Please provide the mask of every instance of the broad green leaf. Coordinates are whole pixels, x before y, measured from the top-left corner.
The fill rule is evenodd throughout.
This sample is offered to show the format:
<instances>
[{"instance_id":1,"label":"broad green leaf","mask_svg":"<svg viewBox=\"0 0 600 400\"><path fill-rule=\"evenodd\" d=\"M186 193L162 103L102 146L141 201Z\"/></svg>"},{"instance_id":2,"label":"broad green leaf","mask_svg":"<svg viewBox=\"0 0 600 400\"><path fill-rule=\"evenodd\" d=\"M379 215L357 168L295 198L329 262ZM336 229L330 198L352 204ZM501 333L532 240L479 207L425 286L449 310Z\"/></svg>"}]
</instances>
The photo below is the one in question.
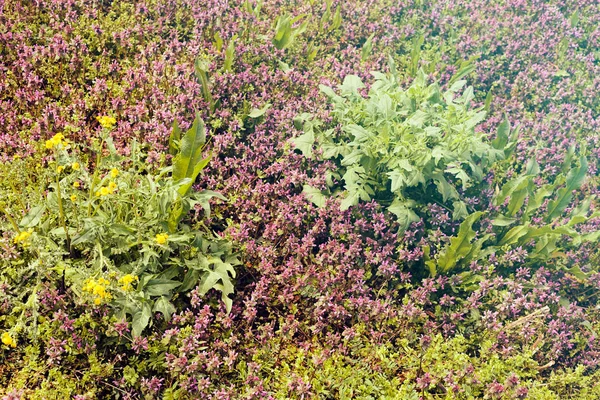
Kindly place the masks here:
<instances>
[{"instance_id":1,"label":"broad green leaf","mask_svg":"<svg viewBox=\"0 0 600 400\"><path fill-rule=\"evenodd\" d=\"M414 202L408 201L404 202L396 198L388 208L388 211L395 215L400 226L400 232L404 232L409 227L411 223L418 222L420 221L420 217L413 211Z\"/></svg>"},{"instance_id":2,"label":"broad green leaf","mask_svg":"<svg viewBox=\"0 0 600 400\"><path fill-rule=\"evenodd\" d=\"M221 291L221 299L226 304L227 312L231 312L232 301L229 295L234 293L234 288L232 282L236 275L235 271L232 265L220 261L215 264L215 268L211 270L203 275L199 287L199 293L203 295L207 293L210 289L215 289Z\"/></svg>"},{"instance_id":3,"label":"broad green leaf","mask_svg":"<svg viewBox=\"0 0 600 400\"><path fill-rule=\"evenodd\" d=\"M491 142L493 147L499 150L503 150L508 142L510 129L510 123L506 114L505 114L504 118L498 127L497 132L496 138Z\"/></svg>"},{"instance_id":4,"label":"broad green leaf","mask_svg":"<svg viewBox=\"0 0 600 400\"><path fill-rule=\"evenodd\" d=\"M166 279L151 279L143 288L144 292L151 296L160 296L169 294L171 291L181 285L182 283L177 281Z\"/></svg>"},{"instance_id":5,"label":"broad green leaf","mask_svg":"<svg viewBox=\"0 0 600 400\"><path fill-rule=\"evenodd\" d=\"M160 312L163 316L166 321L170 321L172 314L176 312L176 308L172 304L167 296L162 296L154 302L153 312Z\"/></svg>"},{"instance_id":6,"label":"broad green leaf","mask_svg":"<svg viewBox=\"0 0 600 400\"><path fill-rule=\"evenodd\" d=\"M179 152L175 158L173 164L173 171L172 175L175 182L185 178L196 179L194 175L199 164L207 159L202 160L202 152L206 139L206 128L199 114L197 114L192 126L185 134L180 143L180 148Z\"/></svg>"},{"instance_id":7,"label":"broad green leaf","mask_svg":"<svg viewBox=\"0 0 600 400\"><path fill-rule=\"evenodd\" d=\"M39 205L41 206L32 207L26 215L22 219L19 224L20 227L25 228L33 228L39 224L46 210L46 205Z\"/></svg>"},{"instance_id":8,"label":"broad green leaf","mask_svg":"<svg viewBox=\"0 0 600 400\"><path fill-rule=\"evenodd\" d=\"M264 115L269 108L271 107L271 103L266 103L263 107L259 109L253 108L249 114L247 115L251 118L253 118L255 119L260 117Z\"/></svg>"},{"instance_id":9,"label":"broad green leaf","mask_svg":"<svg viewBox=\"0 0 600 400\"><path fill-rule=\"evenodd\" d=\"M370 55L372 51L372 41L375 35L375 33L371 34L363 45L362 49L361 50L361 59L362 61L366 61Z\"/></svg>"},{"instance_id":10,"label":"broad green leaf","mask_svg":"<svg viewBox=\"0 0 600 400\"><path fill-rule=\"evenodd\" d=\"M526 225L520 225L512 228L503 236L498 244L499 246L506 245L511 245L517 243L519 239L527 234L532 228Z\"/></svg>"},{"instance_id":11,"label":"broad green leaf","mask_svg":"<svg viewBox=\"0 0 600 400\"><path fill-rule=\"evenodd\" d=\"M326 201L326 197L320 190L309 185L304 185L303 188L303 192L308 200L310 201L318 207L320 208L324 206Z\"/></svg>"},{"instance_id":12,"label":"broad green leaf","mask_svg":"<svg viewBox=\"0 0 600 400\"><path fill-rule=\"evenodd\" d=\"M452 270L462 258L466 257L470 253L473 248L471 241L476 235L475 231L472 228L473 224L479 220L483 214L483 212L476 212L471 214L461 223L457 236L450 239L450 243L443 251L438 259L438 268L441 272L446 273Z\"/></svg>"},{"instance_id":13,"label":"broad green leaf","mask_svg":"<svg viewBox=\"0 0 600 400\"><path fill-rule=\"evenodd\" d=\"M312 159L313 157L312 148L315 141L314 133L312 129L310 129L303 134L297 137L289 140L295 145L296 149L300 150L305 157Z\"/></svg>"},{"instance_id":14,"label":"broad green leaf","mask_svg":"<svg viewBox=\"0 0 600 400\"><path fill-rule=\"evenodd\" d=\"M565 187L559 189L555 199L549 202L546 220L549 221L559 216L570 203L572 198L572 192L580 188L584 181L588 165L587 160L585 156L580 156L580 166L576 168L571 169L567 175L566 180Z\"/></svg>"},{"instance_id":15,"label":"broad green leaf","mask_svg":"<svg viewBox=\"0 0 600 400\"><path fill-rule=\"evenodd\" d=\"M152 313L150 306L144 302L142 309L133 315L132 330L132 335L135 337L140 337L144 329L148 326Z\"/></svg>"},{"instance_id":16,"label":"broad green leaf","mask_svg":"<svg viewBox=\"0 0 600 400\"><path fill-rule=\"evenodd\" d=\"M169 154L173 155L174 157L178 152L180 147L179 146L179 142L181 138L181 129L180 129L176 120L173 121L172 129L171 133L169 137Z\"/></svg>"},{"instance_id":17,"label":"broad green leaf","mask_svg":"<svg viewBox=\"0 0 600 400\"><path fill-rule=\"evenodd\" d=\"M344 79L343 84L338 87L342 95L357 94L358 90L364 88L365 86L361 79L355 75L347 75Z\"/></svg>"}]
</instances>

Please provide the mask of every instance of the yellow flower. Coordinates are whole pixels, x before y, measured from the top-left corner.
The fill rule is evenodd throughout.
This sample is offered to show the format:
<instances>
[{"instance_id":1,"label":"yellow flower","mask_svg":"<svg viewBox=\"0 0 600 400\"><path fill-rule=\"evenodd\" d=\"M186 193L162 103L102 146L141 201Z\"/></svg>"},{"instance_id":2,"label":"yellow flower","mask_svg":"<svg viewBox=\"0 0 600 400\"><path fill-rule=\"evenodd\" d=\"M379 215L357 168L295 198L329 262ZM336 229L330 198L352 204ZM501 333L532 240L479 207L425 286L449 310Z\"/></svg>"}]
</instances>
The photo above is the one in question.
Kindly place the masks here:
<instances>
[{"instance_id":1,"label":"yellow flower","mask_svg":"<svg viewBox=\"0 0 600 400\"><path fill-rule=\"evenodd\" d=\"M99 280L89 279L84 282L83 291L88 292L94 296L94 304L99 305L105 300L109 300L112 298L111 294L107 290L107 286L109 285L109 281L103 278L97 279Z\"/></svg>"},{"instance_id":2,"label":"yellow flower","mask_svg":"<svg viewBox=\"0 0 600 400\"><path fill-rule=\"evenodd\" d=\"M111 181L109 184L108 189L112 195L113 192L114 194L114 192L118 187L115 183Z\"/></svg>"},{"instance_id":3,"label":"yellow flower","mask_svg":"<svg viewBox=\"0 0 600 400\"><path fill-rule=\"evenodd\" d=\"M122 285L121 289L125 291L128 291L132 289L132 285L131 285L133 282L138 280L138 277L134 275L128 274L123 276L123 277L119 279L118 283Z\"/></svg>"},{"instance_id":4,"label":"yellow flower","mask_svg":"<svg viewBox=\"0 0 600 400\"><path fill-rule=\"evenodd\" d=\"M117 177L119 173L119 172L116 168L112 168L114 169L111 169L110 174L111 178L113 178L113 179Z\"/></svg>"},{"instance_id":5,"label":"yellow flower","mask_svg":"<svg viewBox=\"0 0 600 400\"><path fill-rule=\"evenodd\" d=\"M24 247L26 244L22 242L26 242L30 237L32 233L32 232L31 228L30 230L20 232L13 240L14 243L23 243Z\"/></svg>"},{"instance_id":6,"label":"yellow flower","mask_svg":"<svg viewBox=\"0 0 600 400\"><path fill-rule=\"evenodd\" d=\"M99 116L101 117L96 117L97 120L103 128L107 129L111 129L116 124L116 120L114 117L106 116Z\"/></svg>"},{"instance_id":7,"label":"yellow flower","mask_svg":"<svg viewBox=\"0 0 600 400\"><path fill-rule=\"evenodd\" d=\"M79 181L75 181L74 183L73 181L73 186L74 188L78 188L80 187L80 183Z\"/></svg>"},{"instance_id":8,"label":"yellow flower","mask_svg":"<svg viewBox=\"0 0 600 400\"><path fill-rule=\"evenodd\" d=\"M70 196L71 201L74 202L77 200L77 196L73 194L73 195Z\"/></svg>"},{"instance_id":9,"label":"yellow flower","mask_svg":"<svg viewBox=\"0 0 600 400\"><path fill-rule=\"evenodd\" d=\"M155 238L155 241L159 244L165 244L168 240L169 235L165 233L161 234L157 234Z\"/></svg>"},{"instance_id":10,"label":"yellow flower","mask_svg":"<svg viewBox=\"0 0 600 400\"><path fill-rule=\"evenodd\" d=\"M106 187L102 187L100 190L100 195L102 196L106 196L110 194L111 193L109 189Z\"/></svg>"},{"instance_id":11,"label":"yellow flower","mask_svg":"<svg viewBox=\"0 0 600 400\"><path fill-rule=\"evenodd\" d=\"M66 168L63 166L58 166L57 169L57 173L59 173L59 174Z\"/></svg>"},{"instance_id":12,"label":"yellow flower","mask_svg":"<svg viewBox=\"0 0 600 400\"><path fill-rule=\"evenodd\" d=\"M16 347L17 343L16 342L8 332L4 332L1 336L2 343L7 346Z\"/></svg>"},{"instance_id":13,"label":"yellow flower","mask_svg":"<svg viewBox=\"0 0 600 400\"><path fill-rule=\"evenodd\" d=\"M63 133L59 133L55 135L50 139L45 142L45 146L47 149L51 149L58 146L59 145L67 146L69 142L65 139Z\"/></svg>"},{"instance_id":14,"label":"yellow flower","mask_svg":"<svg viewBox=\"0 0 600 400\"><path fill-rule=\"evenodd\" d=\"M80 168L80 164L77 162L73 162L71 166L74 171L78 171Z\"/></svg>"}]
</instances>

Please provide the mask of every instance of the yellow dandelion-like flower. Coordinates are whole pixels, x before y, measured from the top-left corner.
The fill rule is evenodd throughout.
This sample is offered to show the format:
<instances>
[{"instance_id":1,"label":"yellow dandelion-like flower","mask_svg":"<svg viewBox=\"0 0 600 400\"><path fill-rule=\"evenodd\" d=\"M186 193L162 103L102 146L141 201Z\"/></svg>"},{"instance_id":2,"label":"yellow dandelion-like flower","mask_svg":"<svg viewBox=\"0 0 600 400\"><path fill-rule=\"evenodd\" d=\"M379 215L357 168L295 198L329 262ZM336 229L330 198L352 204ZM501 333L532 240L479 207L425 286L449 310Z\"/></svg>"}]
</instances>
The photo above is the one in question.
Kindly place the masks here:
<instances>
[{"instance_id":1,"label":"yellow dandelion-like flower","mask_svg":"<svg viewBox=\"0 0 600 400\"><path fill-rule=\"evenodd\" d=\"M75 202L77 200L77 196L73 194L73 195L70 196L70 200L73 202Z\"/></svg>"},{"instance_id":2,"label":"yellow dandelion-like flower","mask_svg":"<svg viewBox=\"0 0 600 400\"><path fill-rule=\"evenodd\" d=\"M72 162L71 168L75 171L81 170L80 169L80 164L78 162L74 162L73 164Z\"/></svg>"},{"instance_id":3,"label":"yellow dandelion-like flower","mask_svg":"<svg viewBox=\"0 0 600 400\"><path fill-rule=\"evenodd\" d=\"M14 243L17 244L21 243L24 245L25 245L24 241L25 242L29 239L32 234L33 231L31 229L29 230L20 232L13 240Z\"/></svg>"},{"instance_id":4,"label":"yellow dandelion-like flower","mask_svg":"<svg viewBox=\"0 0 600 400\"><path fill-rule=\"evenodd\" d=\"M47 149L51 149L58 146L59 145L67 146L69 142L65 139L63 133L59 133L55 135L50 139L45 142L45 146Z\"/></svg>"},{"instance_id":5,"label":"yellow dandelion-like flower","mask_svg":"<svg viewBox=\"0 0 600 400\"><path fill-rule=\"evenodd\" d=\"M103 128L108 129L110 129L115 126L117 120L113 117L107 116L99 116L101 117L96 117L97 120Z\"/></svg>"},{"instance_id":6,"label":"yellow dandelion-like flower","mask_svg":"<svg viewBox=\"0 0 600 400\"><path fill-rule=\"evenodd\" d=\"M110 175L112 179L116 178L119 174L119 173L118 169L114 168L112 170L111 168Z\"/></svg>"},{"instance_id":7,"label":"yellow dandelion-like flower","mask_svg":"<svg viewBox=\"0 0 600 400\"><path fill-rule=\"evenodd\" d=\"M132 289L132 285L131 285L133 282L138 280L138 277L134 275L128 274L119 279L118 283L122 285L121 289L125 291L128 291Z\"/></svg>"},{"instance_id":8,"label":"yellow dandelion-like flower","mask_svg":"<svg viewBox=\"0 0 600 400\"><path fill-rule=\"evenodd\" d=\"M157 234L155 237L155 241L159 244L165 244L168 240L169 235L165 233L161 233L163 234Z\"/></svg>"},{"instance_id":9,"label":"yellow dandelion-like flower","mask_svg":"<svg viewBox=\"0 0 600 400\"><path fill-rule=\"evenodd\" d=\"M58 166L57 169L57 173L59 173L59 174L63 172L65 168L64 166Z\"/></svg>"},{"instance_id":10,"label":"yellow dandelion-like flower","mask_svg":"<svg viewBox=\"0 0 600 400\"><path fill-rule=\"evenodd\" d=\"M79 181L75 181L74 183L73 181L73 186L74 188L78 188L80 187L80 183Z\"/></svg>"},{"instance_id":11,"label":"yellow dandelion-like flower","mask_svg":"<svg viewBox=\"0 0 600 400\"><path fill-rule=\"evenodd\" d=\"M4 332L1 336L1 340L4 345L14 347L12 348L16 347L17 343L16 342L8 332Z\"/></svg>"},{"instance_id":12,"label":"yellow dandelion-like flower","mask_svg":"<svg viewBox=\"0 0 600 400\"><path fill-rule=\"evenodd\" d=\"M110 191L108 187L102 187L100 190L100 195L102 196L106 196L112 193Z\"/></svg>"}]
</instances>

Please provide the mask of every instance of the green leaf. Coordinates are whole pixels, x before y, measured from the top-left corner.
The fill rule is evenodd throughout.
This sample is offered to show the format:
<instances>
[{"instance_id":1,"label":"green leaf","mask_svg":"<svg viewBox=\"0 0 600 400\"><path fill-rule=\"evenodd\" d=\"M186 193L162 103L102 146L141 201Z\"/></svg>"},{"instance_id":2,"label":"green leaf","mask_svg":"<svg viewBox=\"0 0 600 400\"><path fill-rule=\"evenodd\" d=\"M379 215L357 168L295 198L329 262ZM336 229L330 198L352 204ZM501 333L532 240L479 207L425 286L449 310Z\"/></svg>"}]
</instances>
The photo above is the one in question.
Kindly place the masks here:
<instances>
[{"instance_id":1,"label":"green leaf","mask_svg":"<svg viewBox=\"0 0 600 400\"><path fill-rule=\"evenodd\" d=\"M206 128L199 114L196 114L196 117L191 128L187 131L180 144L180 150L174 160L172 177L175 182L182 179L187 178L195 180L195 172L199 164L207 159L202 160L202 152L206 139Z\"/></svg>"},{"instance_id":2,"label":"green leaf","mask_svg":"<svg viewBox=\"0 0 600 400\"><path fill-rule=\"evenodd\" d=\"M365 88L365 86L361 79L356 75L347 75L344 79L343 83L338 87L342 95L346 95L357 94L359 89Z\"/></svg>"},{"instance_id":3,"label":"green leaf","mask_svg":"<svg viewBox=\"0 0 600 400\"><path fill-rule=\"evenodd\" d=\"M505 114L503 120L498 127L497 132L496 138L491 142L493 147L499 150L503 150L508 142L509 138L510 127L510 123L506 114Z\"/></svg>"},{"instance_id":4,"label":"green leaf","mask_svg":"<svg viewBox=\"0 0 600 400\"><path fill-rule=\"evenodd\" d=\"M172 125L172 129L171 133L169 137L169 154L173 155L174 156L178 153L179 147L179 142L181 138L181 131L176 120L174 120Z\"/></svg>"},{"instance_id":5,"label":"green leaf","mask_svg":"<svg viewBox=\"0 0 600 400\"><path fill-rule=\"evenodd\" d=\"M180 286L182 283L177 281L166 279L152 279L143 287L143 291L147 294L151 296L160 296L169 294L172 290Z\"/></svg>"},{"instance_id":6,"label":"green leaf","mask_svg":"<svg viewBox=\"0 0 600 400\"><path fill-rule=\"evenodd\" d=\"M550 221L559 216L570 203L572 198L572 192L580 188L584 181L588 165L587 160L585 156L580 156L580 167L571 169L567 175L565 187L560 188L554 200L550 201L548 205L548 211L546 221Z\"/></svg>"},{"instance_id":7,"label":"green leaf","mask_svg":"<svg viewBox=\"0 0 600 400\"><path fill-rule=\"evenodd\" d=\"M388 211L395 215L400 226L400 232L404 232L409 227L411 223L418 222L420 221L420 217L414 212L412 208L415 202L407 201L402 201L396 198L388 208Z\"/></svg>"},{"instance_id":8,"label":"green leaf","mask_svg":"<svg viewBox=\"0 0 600 400\"><path fill-rule=\"evenodd\" d=\"M450 239L450 245L445 248L438 259L438 268L442 273L446 273L452 270L462 258L466 257L470 253L473 248L471 241L476 235L475 231L472 229L472 225L481 218L484 212L476 212L469 215L461 224L457 236Z\"/></svg>"},{"instance_id":9,"label":"green leaf","mask_svg":"<svg viewBox=\"0 0 600 400\"><path fill-rule=\"evenodd\" d=\"M160 312L163 316L166 321L170 321L172 314L177 310L169 300L168 296L162 296L154 302L153 312Z\"/></svg>"},{"instance_id":10,"label":"green leaf","mask_svg":"<svg viewBox=\"0 0 600 400\"><path fill-rule=\"evenodd\" d=\"M235 55L235 42L237 38L237 35L234 35L229 42L225 52L225 57L224 64L223 68L225 72L230 72L232 71L232 67Z\"/></svg>"},{"instance_id":11,"label":"green leaf","mask_svg":"<svg viewBox=\"0 0 600 400\"><path fill-rule=\"evenodd\" d=\"M152 313L150 306L144 302L142 309L133 315L132 330L132 335L135 337L139 337L142 333L144 329L148 326Z\"/></svg>"},{"instance_id":12,"label":"green leaf","mask_svg":"<svg viewBox=\"0 0 600 400\"><path fill-rule=\"evenodd\" d=\"M25 215L21 221L20 220L19 226L23 228L33 228L39 224L46 210L46 205L39 205L41 206L32 207L29 212Z\"/></svg>"},{"instance_id":13,"label":"green leaf","mask_svg":"<svg viewBox=\"0 0 600 400\"><path fill-rule=\"evenodd\" d=\"M295 138L292 138L290 141L295 145L296 149L300 150L304 156L310 159L313 157L312 148L315 141L314 133L312 129L310 129L303 134Z\"/></svg>"},{"instance_id":14,"label":"green leaf","mask_svg":"<svg viewBox=\"0 0 600 400\"><path fill-rule=\"evenodd\" d=\"M498 244L499 246L506 245L511 245L517 243L519 239L527 234L531 229L528 225L520 225L512 228L503 236Z\"/></svg>"},{"instance_id":15,"label":"green leaf","mask_svg":"<svg viewBox=\"0 0 600 400\"><path fill-rule=\"evenodd\" d=\"M309 185L304 185L303 188L303 192L308 200L310 201L318 207L320 208L324 206L326 201L326 197L320 190Z\"/></svg>"},{"instance_id":16,"label":"green leaf","mask_svg":"<svg viewBox=\"0 0 600 400\"><path fill-rule=\"evenodd\" d=\"M368 37L361 50L361 59L363 62L367 60L370 55L372 51L372 41L375 35L375 32Z\"/></svg>"},{"instance_id":17,"label":"green leaf","mask_svg":"<svg viewBox=\"0 0 600 400\"><path fill-rule=\"evenodd\" d=\"M199 293L202 295L206 294L210 289L215 289L221 291L221 299L225 304L228 312L231 312L232 301L229 295L234 293L234 288L232 282L236 275L234 268L231 264L219 261L215 263L215 268L209 271L203 275L199 287Z\"/></svg>"},{"instance_id":18,"label":"green leaf","mask_svg":"<svg viewBox=\"0 0 600 400\"><path fill-rule=\"evenodd\" d=\"M266 103L263 107L259 109L255 108L252 109L248 115L250 118L254 118L255 119L260 117L264 115L269 108L271 107L271 103Z\"/></svg>"}]
</instances>

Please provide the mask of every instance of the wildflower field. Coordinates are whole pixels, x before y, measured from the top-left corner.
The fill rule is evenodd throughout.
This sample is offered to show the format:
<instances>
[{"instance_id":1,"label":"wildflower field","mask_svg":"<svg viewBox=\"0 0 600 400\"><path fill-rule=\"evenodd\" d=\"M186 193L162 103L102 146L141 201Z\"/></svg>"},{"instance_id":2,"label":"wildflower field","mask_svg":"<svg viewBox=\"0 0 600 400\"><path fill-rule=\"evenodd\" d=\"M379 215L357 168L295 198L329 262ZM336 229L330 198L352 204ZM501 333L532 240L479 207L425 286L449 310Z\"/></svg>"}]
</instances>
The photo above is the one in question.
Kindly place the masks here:
<instances>
[{"instance_id":1,"label":"wildflower field","mask_svg":"<svg viewBox=\"0 0 600 400\"><path fill-rule=\"evenodd\" d=\"M308 0L295 2L279 0L0 0L0 399L600 399L600 179L600 7L597 0Z\"/></svg>"}]
</instances>

